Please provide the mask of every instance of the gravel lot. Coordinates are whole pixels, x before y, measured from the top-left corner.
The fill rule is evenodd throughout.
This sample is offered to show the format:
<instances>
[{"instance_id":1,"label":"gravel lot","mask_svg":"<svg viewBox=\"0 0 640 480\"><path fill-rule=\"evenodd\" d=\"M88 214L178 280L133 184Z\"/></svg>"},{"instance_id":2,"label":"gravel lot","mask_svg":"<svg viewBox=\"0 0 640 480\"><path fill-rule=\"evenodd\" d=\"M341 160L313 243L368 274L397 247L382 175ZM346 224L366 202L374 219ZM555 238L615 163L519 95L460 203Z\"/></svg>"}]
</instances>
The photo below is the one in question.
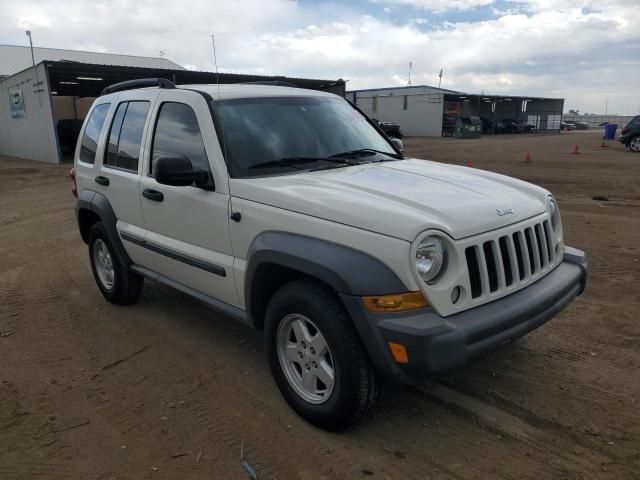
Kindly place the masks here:
<instances>
[{"instance_id":1,"label":"gravel lot","mask_svg":"<svg viewBox=\"0 0 640 480\"><path fill-rule=\"evenodd\" d=\"M419 157L495 171L526 179L550 189L559 199L567 243L588 251L591 273L587 292L556 319L534 333L418 390L388 384L371 419L343 435L326 433L301 421L285 404L270 377L260 335L214 313L168 288L147 281L140 304L119 308L105 302L91 277L87 251L76 228L67 166L54 166L0 157L0 479L134 479L151 478L186 479L247 478L240 461L240 445L261 479L348 479L599 478L640 478L640 156L614 142L601 149L599 132L573 133L545 136L499 136L477 140L406 139L406 152ZM524 163L526 151L531 151L532 163ZM577 142L581 154L569 153Z\"/></svg>"}]
</instances>

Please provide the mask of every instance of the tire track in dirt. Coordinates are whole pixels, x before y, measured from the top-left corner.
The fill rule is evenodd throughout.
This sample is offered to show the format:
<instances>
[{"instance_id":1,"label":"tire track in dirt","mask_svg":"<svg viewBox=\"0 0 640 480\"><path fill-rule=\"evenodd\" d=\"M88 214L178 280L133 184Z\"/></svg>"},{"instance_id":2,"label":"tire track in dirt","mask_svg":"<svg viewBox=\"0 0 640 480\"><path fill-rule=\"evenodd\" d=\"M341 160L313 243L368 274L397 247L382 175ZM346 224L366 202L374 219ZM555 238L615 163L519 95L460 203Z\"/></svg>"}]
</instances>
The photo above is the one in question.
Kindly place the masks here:
<instances>
[{"instance_id":1,"label":"tire track in dirt","mask_svg":"<svg viewBox=\"0 0 640 480\"><path fill-rule=\"evenodd\" d=\"M269 408L255 396L245 389L239 389L237 385L230 383L223 386L224 398L234 398L233 402L216 403L213 409L205 407L204 403L197 404L195 414L201 417L213 415L218 421L211 423L197 423L212 429L216 437L225 439L229 455L238 454L240 445L232 432L237 431L239 418L238 409L242 407L248 411L256 408L270 419L270 429L251 429L243 423L248 445L270 445L274 441L273 422L277 415L277 411ZM137 437L145 437L155 430L154 424L126 404L111 404L96 410L117 430L125 434L132 433ZM51 298L55 303L63 305L69 322L68 328L77 329L82 326L76 323L82 316L82 310L73 299L68 298L77 286L64 268L58 271L55 282L65 289L53 287ZM156 349L156 352L148 352L138 363L138 369L145 371L170 368L171 358ZM158 388L150 376L142 377L132 378L134 386L150 392ZM112 390L108 382L102 382L94 386L95 393L90 398L99 398L104 401ZM297 465L312 464L309 451L303 451L298 459ZM281 420L276 423L284 440L290 437L290 430ZM273 456L273 452L268 452L265 456L265 465L273 464L278 465L278 458ZM285 469L278 474L284 474L286 479L298 477L295 470ZM291 450L287 449L282 452L283 464L291 463ZM127 384L120 383L119 394L125 397ZM261 451L259 447L254 451L257 457ZM348 464L346 456L341 463ZM67 297L66 301L61 301L62 297ZM215 364L207 367L215 369Z\"/></svg>"},{"instance_id":2,"label":"tire track in dirt","mask_svg":"<svg viewBox=\"0 0 640 480\"><path fill-rule=\"evenodd\" d=\"M16 333L0 340L0 379L9 383L0 385L0 478L44 477L102 479L117 478L247 478L239 463L239 447L243 440L248 460L258 468L262 478L365 478L364 470L374 472L373 478L533 478L633 478L640 469L640 422L637 411L640 332L636 320L640 299L637 291L639 232L636 179L640 167L613 147L604 169L600 153L584 148L580 160L550 150L571 150L558 137L537 138L531 165L521 164L522 141L518 137L478 141L495 153L484 158L479 146L474 163L551 186L561 205L567 242L587 249L593 269L587 294L558 319L522 341L445 378L456 391L498 411L506 423L497 427L475 413L403 387L388 386L372 418L356 429L337 435L319 431L300 420L288 408L269 377L259 337L227 322L162 286L147 284L139 306L124 309L106 304L92 281L86 250L77 233L65 167L35 164L37 172L4 172L6 160L0 160L0 199L3 203L0 238L0 333L7 326ZM425 140L434 155L466 163L467 141ZM108 370L101 369L149 345L143 352ZM593 202L592 194L607 194L614 202ZM527 437L506 434L520 424ZM64 430L89 419L89 424ZM10 169L23 163L10 160Z\"/></svg>"},{"instance_id":3,"label":"tire track in dirt","mask_svg":"<svg viewBox=\"0 0 640 480\"><path fill-rule=\"evenodd\" d=\"M542 454L548 453L550 444L569 470L580 471L594 479L607 478L617 478L621 473L623 478L632 478L636 471L623 466L617 459L594 449L592 445L585 445L579 437L568 435L566 430L559 425L532 416L531 412L524 412L520 409L510 408L515 405L504 402L497 407L487 403L459 389L459 384L452 388L446 384L439 384L420 389L424 394L449 407L453 412L469 418L472 422L478 422L495 431L511 437L518 441L530 446ZM607 473L603 465L609 466L613 470ZM589 456L584 455L584 449L589 450ZM510 410L514 410L521 415L514 415ZM576 449L576 444L583 448Z\"/></svg>"}]
</instances>

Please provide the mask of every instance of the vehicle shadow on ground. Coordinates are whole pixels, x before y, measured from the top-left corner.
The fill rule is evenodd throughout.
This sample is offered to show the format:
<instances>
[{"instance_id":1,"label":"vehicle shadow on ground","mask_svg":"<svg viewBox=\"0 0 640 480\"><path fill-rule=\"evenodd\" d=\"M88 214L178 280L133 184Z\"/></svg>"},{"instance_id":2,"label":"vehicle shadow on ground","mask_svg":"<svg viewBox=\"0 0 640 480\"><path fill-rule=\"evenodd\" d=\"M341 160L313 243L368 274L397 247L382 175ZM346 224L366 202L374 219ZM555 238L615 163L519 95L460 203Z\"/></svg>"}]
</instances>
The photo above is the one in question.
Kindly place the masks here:
<instances>
[{"instance_id":1,"label":"vehicle shadow on ground","mask_svg":"<svg viewBox=\"0 0 640 480\"><path fill-rule=\"evenodd\" d=\"M162 329L169 335L178 335L198 345L212 360L223 361L229 369L241 368L243 373L250 371L248 382L258 382L252 387L271 397L276 397L287 411L286 415L295 416L294 412L285 405L275 384L272 380L266 357L263 333L214 312L190 298L170 288L151 282L146 282L139 309L150 313L156 324L160 321ZM379 400L368 418L361 424L350 429L348 434L356 437L377 427L385 428L389 424L402 423L408 418L421 429L423 423L437 425L438 419L433 413L435 408L441 416L447 408L438 398L429 394L430 388L435 385L446 384L451 386L465 383L464 378L476 375L491 376L496 363L502 364L506 361L516 361L523 369L527 362L527 354L519 343L504 345L499 351L487 353L469 365L437 378L425 378L424 383L418 386L411 386L390 380L383 381Z\"/></svg>"}]
</instances>

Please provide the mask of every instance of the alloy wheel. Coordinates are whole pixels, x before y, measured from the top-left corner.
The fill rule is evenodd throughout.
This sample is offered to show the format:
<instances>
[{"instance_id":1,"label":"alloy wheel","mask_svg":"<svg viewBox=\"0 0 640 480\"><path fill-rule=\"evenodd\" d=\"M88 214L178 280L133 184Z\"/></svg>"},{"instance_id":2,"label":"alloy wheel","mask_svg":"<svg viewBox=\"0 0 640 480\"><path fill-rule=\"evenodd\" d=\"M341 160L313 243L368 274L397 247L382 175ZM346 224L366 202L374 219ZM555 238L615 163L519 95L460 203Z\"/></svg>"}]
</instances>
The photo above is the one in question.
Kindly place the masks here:
<instances>
[{"instance_id":1,"label":"alloy wheel","mask_svg":"<svg viewBox=\"0 0 640 480\"><path fill-rule=\"evenodd\" d=\"M110 290L113 288L114 284L115 273L112 258L105 242L101 239L97 239L94 244L93 253L93 260L98 277L102 285L105 289Z\"/></svg>"},{"instance_id":2,"label":"alloy wheel","mask_svg":"<svg viewBox=\"0 0 640 480\"><path fill-rule=\"evenodd\" d=\"M277 352L280 365L290 385L300 397L312 404L322 404L330 398L335 382L335 373L333 357L325 338L316 325L306 316L299 314L289 314L279 324L277 336Z\"/></svg>"}]
</instances>

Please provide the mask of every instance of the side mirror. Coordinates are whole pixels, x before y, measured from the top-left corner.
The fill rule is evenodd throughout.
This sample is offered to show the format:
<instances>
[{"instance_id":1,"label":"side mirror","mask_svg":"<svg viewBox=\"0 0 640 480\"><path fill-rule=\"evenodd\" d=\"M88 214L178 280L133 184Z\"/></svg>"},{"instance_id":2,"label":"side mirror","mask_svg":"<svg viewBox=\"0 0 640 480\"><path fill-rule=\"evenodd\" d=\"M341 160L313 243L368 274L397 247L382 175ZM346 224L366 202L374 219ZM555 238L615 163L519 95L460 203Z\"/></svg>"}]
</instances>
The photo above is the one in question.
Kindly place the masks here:
<instances>
[{"instance_id":1,"label":"side mirror","mask_svg":"<svg viewBox=\"0 0 640 480\"><path fill-rule=\"evenodd\" d=\"M176 186L190 186L195 183L198 186L203 186L207 184L208 173L203 170L194 170L191 161L186 157L162 157L157 160L154 167L155 171L154 173L156 181L161 184Z\"/></svg>"},{"instance_id":2,"label":"side mirror","mask_svg":"<svg viewBox=\"0 0 640 480\"><path fill-rule=\"evenodd\" d=\"M397 138L391 138L391 141L396 147L400 152L403 152L403 141Z\"/></svg>"}]
</instances>

